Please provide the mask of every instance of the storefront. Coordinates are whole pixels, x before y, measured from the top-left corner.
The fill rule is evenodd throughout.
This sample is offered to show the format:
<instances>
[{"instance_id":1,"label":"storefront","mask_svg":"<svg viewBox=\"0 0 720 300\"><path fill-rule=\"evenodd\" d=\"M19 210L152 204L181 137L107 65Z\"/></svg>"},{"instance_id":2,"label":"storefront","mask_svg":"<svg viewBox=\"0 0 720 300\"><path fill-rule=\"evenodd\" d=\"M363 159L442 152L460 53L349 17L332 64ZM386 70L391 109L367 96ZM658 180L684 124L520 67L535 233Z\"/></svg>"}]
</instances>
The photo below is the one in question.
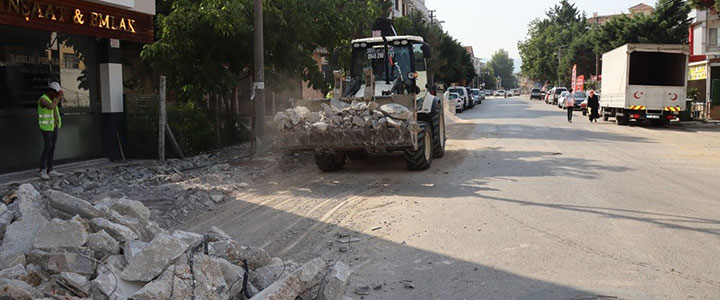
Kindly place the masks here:
<instances>
[{"instance_id":1,"label":"storefront","mask_svg":"<svg viewBox=\"0 0 720 300\"><path fill-rule=\"evenodd\" d=\"M68 0L0 0L0 173L36 168L42 148L42 141L37 122L37 100L46 91L49 82L58 81L63 88L65 98L61 105L64 126L60 129L55 159L60 162L104 157L118 159L125 130L123 95L122 46L123 42L149 43L153 41L153 30L154 0L123 0L92 1Z\"/></svg>"}]
</instances>

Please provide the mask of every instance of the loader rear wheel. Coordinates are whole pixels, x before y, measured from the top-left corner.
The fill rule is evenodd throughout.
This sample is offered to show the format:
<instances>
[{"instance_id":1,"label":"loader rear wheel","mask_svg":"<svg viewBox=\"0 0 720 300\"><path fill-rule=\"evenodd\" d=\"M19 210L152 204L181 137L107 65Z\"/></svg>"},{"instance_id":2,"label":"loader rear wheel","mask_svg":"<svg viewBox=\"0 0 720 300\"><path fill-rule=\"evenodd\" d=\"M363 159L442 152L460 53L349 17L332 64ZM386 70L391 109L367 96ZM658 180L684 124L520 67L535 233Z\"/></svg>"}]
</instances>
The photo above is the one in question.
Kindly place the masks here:
<instances>
[{"instance_id":1,"label":"loader rear wheel","mask_svg":"<svg viewBox=\"0 0 720 300\"><path fill-rule=\"evenodd\" d=\"M418 134L418 148L411 150L405 150L405 161L409 170L426 170L431 166L433 155L432 150L433 152L432 145L433 139L430 124L423 121L419 121L420 131Z\"/></svg>"},{"instance_id":2,"label":"loader rear wheel","mask_svg":"<svg viewBox=\"0 0 720 300\"><path fill-rule=\"evenodd\" d=\"M347 154L347 156L350 160L355 161L360 161L366 159L370 154L366 151L352 151Z\"/></svg>"},{"instance_id":3,"label":"loader rear wheel","mask_svg":"<svg viewBox=\"0 0 720 300\"><path fill-rule=\"evenodd\" d=\"M432 116L433 142L433 158L442 158L445 154L446 139L445 130L445 126L444 109L442 103L438 102L436 106L436 109Z\"/></svg>"},{"instance_id":4,"label":"loader rear wheel","mask_svg":"<svg viewBox=\"0 0 720 300\"><path fill-rule=\"evenodd\" d=\"M316 164L321 171L326 172L335 172L340 170L344 168L346 159L346 153L330 153L315 151L314 153Z\"/></svg>"}]
</instances>

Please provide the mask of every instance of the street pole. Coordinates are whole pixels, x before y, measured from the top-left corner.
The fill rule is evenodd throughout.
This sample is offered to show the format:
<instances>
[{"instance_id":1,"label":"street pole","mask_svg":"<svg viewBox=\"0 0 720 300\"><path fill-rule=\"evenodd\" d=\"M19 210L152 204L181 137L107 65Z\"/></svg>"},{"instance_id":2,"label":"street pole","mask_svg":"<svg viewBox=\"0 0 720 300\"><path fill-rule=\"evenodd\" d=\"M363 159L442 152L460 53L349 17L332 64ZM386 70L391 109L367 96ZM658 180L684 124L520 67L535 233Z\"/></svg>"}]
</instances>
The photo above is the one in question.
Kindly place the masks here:
<instances>
[{"instance_id":1,"label":"street pole","mask_svg":"<svg viewBox=\"0 0 720 300\"><path fill-rule=\"evenodd\" d=\"M254 126L255 130L256 148L257 153L262 153L264 148L266 126L265 121L265 85L264 78L265 74L264 69L264 49L263 26L263 0L254 0L254 50L255 76L253 86L253 98L255 109L255 115Z\"/></svg>"}]
</instances>

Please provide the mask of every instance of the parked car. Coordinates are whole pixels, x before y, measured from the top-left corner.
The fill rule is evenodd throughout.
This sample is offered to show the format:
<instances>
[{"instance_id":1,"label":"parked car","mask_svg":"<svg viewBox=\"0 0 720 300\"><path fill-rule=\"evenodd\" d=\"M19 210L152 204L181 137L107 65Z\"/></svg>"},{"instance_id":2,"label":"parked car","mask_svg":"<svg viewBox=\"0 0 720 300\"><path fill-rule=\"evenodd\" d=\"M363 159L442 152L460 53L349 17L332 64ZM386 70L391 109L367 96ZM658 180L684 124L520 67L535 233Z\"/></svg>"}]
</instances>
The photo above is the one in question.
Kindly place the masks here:
<instances>
[{"instance_id":1,"label":"parked car","mask_svg":"<svg viewBox=\"0 0 720 300\"><path fill-rule=\"evenodd\" d=\"M557 104L558 108L564 108L564 104L565 98L566 97L570 94L568 93L570 92L564 91L563 92L562 91L558 97Z\"/></svg>"},{"instance_id":2,"label":"parked car","mask_svg":"<svg viewBox=\"0 0 720 300\"><path fill-rule=\"evenodd\" d=\"M541 90L539 88L535 88L531 90L530 95L530 100L536 99L541 100Z\"/></svg>"},{"instance_id":3,"label":"parked car","mask_svg":"<svg viewBox=\"0 0 720 300\"><path fill-rule=\"evenodd\" d=\"M520 96L521 94L521 93L520 89L513 89L512 92L512 94L516 96Z\"/></svg>"},{"instance_id":4,"label":"parked car","mask_svg":"<svg viewBox=\"0 0 720 300\"><path fill-rule=\"evenodd\" d=\"M485 90L484 93L486 97L489 97L493 95L493 94L492 90Z\"/></svg>"},{"instance_id":5,"label":"parked car","mask_svg":"<svg viewBox=\"0 0 720 300\"><path fill-rule=\"evenodd\" d=\"M471 89L471 93L474 98L475 98L476 104L481 104L485 97L483 92L481 90L477 89Z\"/></svg>"},{"instance_id":6,"label":"parked car","mask_svg":"<svg viewBox=\"0 0 720 300\"><path fill-rule=\"evenodd\" d=\"M552 95L551 90L549 91L547 91L544 97L545 103L547 104L551 104L552 102Z\"/></svg>"},{"instance_id":7,"label":"parked car","mask_svg":"<svg viewBox=\"0 0 720 300\"><path fill-rule=\"evenodd\" d=\"M465 110L471 108L472 103L470 102L472 101L470 95L469 91L464 87L459 87L455 86L457 87L450 87L448 90L449 93L457 93L464 102L464 105L463 110Z\"/></svg>"},{"instance_id":8,"label":"parked car","mask_svg":"<svg viewBox=\"0 0 720 300\"><path fill-rule=\"evenodd\" d=\"M496 96L501 97L505 96L505 90L497 90L496 92Z\"/></svg>"},{"instance_id":9,"label":"parked car","mask_svg":"<svg viewBox=\"0 0 720 300\"><path fill-rule=\"evenodd\" d=\"M479 105L479 100L472 92L472 88L470 87L466 87L464 88L468 91L469 97L470 95L471 104L470 108L474 108L478 103Z\"/></svg>"},{"instance_id":10,"label":"parked car","mask_svg":"<svg viewBox=\"0 0 720 300\"><path fill-rule=\"evenodd\" d=\"M506 92L508 97L511 97L515 95L513 91L514 90L510 90Z\"/></svg>"},{"instance_id":11,"label":"parked car","mask_svg":"<svg viewBox=\"0 0 720 300\"><path fill-rule=\"evenodd\" d=\"M458 93L448 93L448 98L446 99L449 99L451 103L454 103L456 113L462 113L464 110L464 100L462 99Z\"/></svg>"},{"instance_id":12,"label":"parked car","mask_svg":"<svg viewBox=\"0 0 720 300\"><path fill-rule=\"evenodd\" d=\"M562 92L566 92L568 91L567 88L563 87L556 87L552 89L550 94L552 95L552 104L557 106L559 98L562 93Z\"/></svg>"}]
</instances>

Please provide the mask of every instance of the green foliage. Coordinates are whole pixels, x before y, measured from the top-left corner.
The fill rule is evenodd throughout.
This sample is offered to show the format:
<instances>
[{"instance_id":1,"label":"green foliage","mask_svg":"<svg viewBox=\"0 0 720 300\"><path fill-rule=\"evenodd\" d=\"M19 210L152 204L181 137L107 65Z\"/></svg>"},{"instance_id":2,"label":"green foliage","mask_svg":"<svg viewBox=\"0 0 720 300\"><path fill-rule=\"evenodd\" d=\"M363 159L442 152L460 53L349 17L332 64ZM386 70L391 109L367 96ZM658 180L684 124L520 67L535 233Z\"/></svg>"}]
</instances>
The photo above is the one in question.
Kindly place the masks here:
<instances>
[{"instance_id":1,"label":"green foliage","mask_svg":"<svg viewBox=\"0 0 720 300\"><path fill-rule=\"evenodd\" d=\"M488 64L486 64L483 68L481 73L480 76L480 83L484 82L485 84L485 89L496 89L497 87L496 82L497 84L496 77L496 76L492 67Z\"/></svg>"},{"instance_id":2,"label":"green foliage","mask_svg":"<svg viewBox=\"0 0 720 300\"><path fill-rule=\"evenodd\" d=\"M545 19L536 19L530 23L527 38L518 45L523 62L522 72L533 80L555 82L559 81L563 84L569 84L572 65L578 65L578 75L594 74L596 54L600 56L606 52L628 43L686 44L690 21L688 17L690 7L685 0L659 0L654 12L649 15L638 14L631 16L622 15L611 19L603 25L588 24L585 15L566 0L562 0L547 12Z\"/></svg>"},{"instance_id":3,"label":"green foliage","mask_svg":"<svg viewBox=\"0 0 720 300\"><path fill-rule=\"evenodd\" d=\"M720 2L718 2L714 0L690 0L689 3L693 8L704 9L714 8L716 11L720 10Z\"/></svg>"},{"instance_id":4,"label":"green foliage","mask_svg":"<svg viewBox=\"0 0 720 300\"><path fill-rule=\"evenodd\" d=\"M167 114L168 122L171 126L178 143L183 151L187 155L192 155L213 149L215 143L213 139L213 127L206 111L193 102L177 102L167 105ZM175 153L170 143L166 147L168 154Z\"/></svg>"},{"instance_id":5,"label":"green foliage","mask_svg":"<svg viewBox=\"0 0 720 300\"><path fill-rule=\"evenodd\" d=\"M157 16L158 40L153 44L147 45L141 55L159 72L168 76L170 86L179 90L186 99L198 99L209 94L225 94L247 74L253 74L253 20L254 6L252 0L162 0L161 9L171 3L170 13ZM298 76L308 81L313 88L326 92L330 89L312 56L317 48L332 49L341 45L347 45L352 38L362 35L367 36L376 17L384 15L389 7L389 0L322 0L306 1L284 0L265 0L263 5L265 34L264 39L266 69L268 70L268 80L272 81L275 75Z\"/></svg>"},{"instance_id":6,"label":"green foliage","mask_svg":"<svg viewBox=\"0 0 720 300\"><path fill-rule=\"evenodd\" d=\"M509 56L507 51L500 49L494 54L488 64L488 65L493 71L495 77L500 76L502 79L502 87L510 89L517 87L517 81L513 73L514 71L514 62Z\"/></svg>"},{"instance_id":7,"label":"green foliage","mask_svg":"<svg viewBox=\"0 0 720 300\"><path fill-rule=\"evenodd\" d=\"M429 74L433 74L436 81L443 81L447 83L453 83L465 81L470 81L476 76L470 55L459 42L438 26L433 24L429 24L421 11L414 11L408 16L398 18L394 20L394 25L399 35L414 35L423 37L426 42L432 46L433 50L433 57L428 60Z\"/></svg>"}]
</instances>

